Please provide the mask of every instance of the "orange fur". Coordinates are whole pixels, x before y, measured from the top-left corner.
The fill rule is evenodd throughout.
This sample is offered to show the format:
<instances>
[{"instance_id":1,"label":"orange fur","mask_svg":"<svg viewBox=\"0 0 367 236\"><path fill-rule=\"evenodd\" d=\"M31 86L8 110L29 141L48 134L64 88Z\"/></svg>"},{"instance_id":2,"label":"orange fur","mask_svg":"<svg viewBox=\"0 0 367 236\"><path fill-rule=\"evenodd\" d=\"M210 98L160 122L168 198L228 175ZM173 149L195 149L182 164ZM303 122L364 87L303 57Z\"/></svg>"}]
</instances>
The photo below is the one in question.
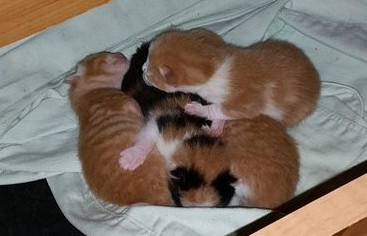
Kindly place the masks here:
<instances>
[{"instance_id":1,"label":"orange fur","mask_svg":"<svg viewBox=\"0 0 367 236\"><path fill-rule=\"evenodd\" d=\"M174 91L195 92L187 89L183 90L181 86L199 86L207 83L221 64L227 59L231 60L227 83L228 87L221 106L223 113L230 119L253 118L263 114L272 115L267 106L275 107L281 114L280 121L287 125L295 125L312 113L316 106L320 90L320 83L318 74L312 63L300 49L288 42L273 40L257 43L248 47L240 47L226 43L215 33L202 29L195 29L186 31L170 31L158 36L151 44L146 75L151 83L158 88L170 92Z\"/></svg>"},{"instance_id":2,"label":"orange fur","mask_svg":"<svg viewBox=\"0 0 367 236\"><path fill-rule=\"evenodd\" d=\"M199 171L203 176L206 184L198 188L182 193L181 198L183 206L213 206L219 203L219 197L210 184L220 173L227 169L242 183L246 185L250 194L242 200L240 204L244 206L255 207L275 208L286 201L293 197L298 180L299 174L299 157L296 144L292 138L288 135L284 126L280 123L266 116L260 116L254 119L244 119L227 122L225 129L221 138L223 145L219 143L210 148L202 147L193 147L183 146L177 150L173 157L174 162L179 166L190 168L192 167Z\"/></svg>"},{"instance_id":3,"label":"orange fur","mask_svg":"<svg viewBox=\"0 0 367 236\"><path fill-rule=\"evenodd\" d=\"M131 98L119 91L121 81L128 68L128 61L115 54L104 53L90 55L80 63L76 75L72 76L69 94L71 103L79 119L80 128L78 153L82 164L83 173L90 188L97 196L106 201L121 205L131 204L141 202L152 204L167 205L172 204L167 182L166 166L161 156L157 151L153 150L144 164L134 171L126 171L120 168L118 162L120 150L130 146L135 142L136 135L142 126L143 118L137 103Z\"/></svg>"},{"instance_id":4,"label":"orange fur","mask_svg":"<svg viewBox=\"0 0 367 236\"><path fill-rule=\"evenodd\" d=\"M223 133L223 138L226 144L227 152L231 159L231 172L244 183L249 187L250 197L247 199L243 199L246 206L266 207L273 208L288 200L293 196L299 176L299 156L296 144L292 137L288 134L285 127L280 123L266 116L260 116L251 120L239 120L228 122Z\"/></svg>"},{"instance_id":5,"label":"orange fur","mask_svg":"<svg viewBox=\"0 0 367 236\"><path fill-rule=\"evenodd\" d=\"M175 30L160 35L152 44L151 49L153 46L156 50L150 50L149 55L149 70L152 74L151 79L154 84L166 91L170 89L167 85L178 86L184 84L197 84L204 83L210 75L214 73L216 67L226 55L224 50L222 53L218 53L225 42L217 35L209 31L201 29L195 29L187 32ZM168 72L168 78L173 77L171 81L166 79ZM166 45L168 41L170 45ZM161 73L165 71L167 74ZM188 51L185 49L191 49Z\"/></svg>"}]
</instances>

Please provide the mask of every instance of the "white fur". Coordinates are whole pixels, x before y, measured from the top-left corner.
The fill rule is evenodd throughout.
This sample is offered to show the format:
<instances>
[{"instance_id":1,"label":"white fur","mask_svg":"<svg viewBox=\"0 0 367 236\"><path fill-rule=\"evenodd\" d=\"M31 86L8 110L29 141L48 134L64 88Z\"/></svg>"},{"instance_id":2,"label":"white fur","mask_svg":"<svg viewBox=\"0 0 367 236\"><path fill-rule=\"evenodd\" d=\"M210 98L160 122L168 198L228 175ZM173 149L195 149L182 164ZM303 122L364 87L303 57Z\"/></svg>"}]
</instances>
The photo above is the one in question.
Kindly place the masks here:
<instances>
[{"instance_id":1,"label":"white fur","mask_svg":"<svg viewBox=\"0 0 367 236\"><path fill-rule=\"evenodd\" d=\"M134 145L120 152L120 156L119 163L122 168L128 170L133 170L142 164L143 164L148 155L154 147L157 141L159 133L157 125L154 119L150 119L147 123L141 130L138 135L137 139Z\"/></svg>"},{"instance_id":2,"label":"white fur","mask_svg":"<svg viewBox=\"0 0 367 236\"><path fill-rule=\"evenodd\" d=\"M241 206L242 204L242 200L238 195L234 194L231 200L228 205L229 206Z\"/></svg>"},{"instance_id":3,"label":"white fur","mask_svg":"<svg viewBox=\"0 0 367 236\"><path fill-rule=\"evenodd\" d=\"M200 103L196 102L191 102L185 105L185 112L192 115L196 115L202 117L204 117L211 120L227 120L232 119L223 113L222 106L219 104L201 105Z\"/></svg>"},{"instance_id":4,"label":"white fur","mask_svg":"<svg viewBox=\"0 0 367 236\"><path fill-rule=\"evenodd\" d=\"M143 72L143 79L145 83L149 86L155 86L150 82L149 77L150 77L152 73L151 72L150 73L148 69L149 67L149 59L147 59L147 61L143 64L142 68Z\"/></svg>"},{"instance_id":5,"label":"white fur","mask_svg":"<svg viewBox=\"0 0 367 236\"><path fill-rule=\"evenodd\" d=\"M205 106L197 103L190 103L185 106L185 111L190 114L205 117L208 119L215 120L217 119L222 120L227 120L232 119L225 115L221 105L228 94L229 90L229 79L232 60L231 58L226 58L224 61L210 78L207 82L201 85L191 85L179 86L174 90L186 92L196 93L205 99L213 104ZM219 134L222 132L220 130Z\"/></svg>"},{"instance_id":6,"label":"white fur","mask_svg":"<svg viewBox=\"0 0 367 236\"><path fill-rule=\"evenodd\" d=\"M229 89L229 79L231 66L232 62L232 58L226 58L223 62L215 72L209 79L207 82L201 85L188 85L180 86L175 89L177 91L196 93L211 103L220 104L224 101L224 98L228 95Z\"/></svg>"},{"instance_id":7,"label":"white fur","mask_svg":"<svg viewBox=\"0 0 367 236\"><path fill-rule=\"evenodd\" d=\"M233 203L232 203L232 199L230 203L234 204L237 200L238 201L240 202L240 205L246 205L247 203L247 199L249 199L251 193L249 188L242 182L237 182L231 185L235 188L235 193L234 197L236 196L237 199L233 199ZM238 204L238 202L237 203Z\"/></svg>"},{"instance_id":8,"label":"white fur","mask_svg":"<svg viewBox=\"0 0 367 236\"><path fill-rule=\"evenodd\" d=\"M146 62L143 64L142 68L143 72L147 72L149 64L149 57Z\"/></svg>"},{"instance_id":9,"label":"white fur","mask_svg":"<svg viewBox=\"0 0 367 236\"><path fill-rule=\"evenodd\" d=\"M275 119L276 120L280 121L282 120L284 115L283 112L272 104L270 103L266 103L265 106L263 113L266 115L267 115Z\"/></svg>"},{"instance_id":10,"label":"white fur","mask_svg":"<svg viewBox=\"0 0 367 236\"><path fill-rule=\"evenodd\" d=\"M276 85L273 83L271 83L266 86L264 94L265 98L265 107L263 113L263 114L267 115L275 119L280 121L282 120L284 116L284 112L279 108L274 105L274 103L273 99L274 95L273 90L274 90Z\"/></svg>"},{"instance_id":11,"label":"white fur","mask_svg":"<svg viewBox=\"0 0 367 236\"><path fill-rule=\"evenodd\" d=\"M158 151L162 154L166 161L169 168L170 169L174 169L176 166L174 162L173 164L172 157L172 156L182 142L181 140L166 141L161 138L159 138L156 144Z\"/></svg>"},{"instance_id":12,"label":"white fur","mask_svg":"<svg viewBox=\"0 0 367 236\"><path fill-rule=\"evenodd\" d=\"M167 163L168 169L172 170L173 169L177 166L176 165L172 160L172 157L173 155L183 142L184 140L189 138L192 135L188 132L186 132L183 137L178 139L172 140L167 141L162 138L162 136L159 137L156 144L158 151L162 154L165 159Z\"/></svg>"}]
</instances>

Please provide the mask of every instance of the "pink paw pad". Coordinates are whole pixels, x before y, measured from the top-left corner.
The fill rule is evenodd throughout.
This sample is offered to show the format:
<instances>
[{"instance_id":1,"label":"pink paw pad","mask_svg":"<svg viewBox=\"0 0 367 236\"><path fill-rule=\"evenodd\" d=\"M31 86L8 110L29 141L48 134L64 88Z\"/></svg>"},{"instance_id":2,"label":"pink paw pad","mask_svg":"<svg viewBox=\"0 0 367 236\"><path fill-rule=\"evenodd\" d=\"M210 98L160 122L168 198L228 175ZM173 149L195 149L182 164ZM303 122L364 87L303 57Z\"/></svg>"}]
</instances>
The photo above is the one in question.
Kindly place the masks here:
<instances>
[{"instance_id":1,"label":"pink paw pad","mask_svg":"<svg viewBox=\"0 0 367 236\"><path fill-rule=\"evenodd\" d=\"M204 108L200 103L196 102L191 102L187 104L186 104L184 108L186 113L191 115L195 115L203 117L205 116Z\"/></svg>"},{"instance_id":2,"label":"pink paw pad","mask_svg":"<svg viewBox=\"0 0 367 236\"><path fill-rule=\"evenodd\" d=\"M122 169L129 170L133 170L143 164L146 158L146 153L144 152L140 149L134 147L130 147L120 152L119 164Z\"/></svg>"}]
</instances>

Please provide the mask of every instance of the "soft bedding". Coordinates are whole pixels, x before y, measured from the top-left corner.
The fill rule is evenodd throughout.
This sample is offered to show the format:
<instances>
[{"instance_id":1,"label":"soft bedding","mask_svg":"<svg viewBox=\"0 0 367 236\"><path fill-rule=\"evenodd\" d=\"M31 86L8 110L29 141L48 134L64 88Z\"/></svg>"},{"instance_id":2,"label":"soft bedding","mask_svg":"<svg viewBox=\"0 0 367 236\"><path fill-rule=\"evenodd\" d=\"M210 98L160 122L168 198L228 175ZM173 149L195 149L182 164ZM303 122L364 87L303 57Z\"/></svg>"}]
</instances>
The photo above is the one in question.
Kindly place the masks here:
<instances>
[{"instance_id":1,"label":"soft bedding","mask_svg":"<svg viewBox=\"0 0 367 236\"><path fill-rule=\"evenodd\" d=\"M76 154L77 134L77 120L68 104L67 85L62 82L66 76L73 72L75 63L87 54L105 50L120 51L130 56L138 45L163 30L173 27L184 28L205 27L221 34L227 41L245 46L254 42L271 37L290 41L302 48L315 64L323 81L321 98L314 114L289 132L297 140L301 156L301 178L296 192L300 193L367 159L367 120L366 116L367 78L367 2L360 0L306 0L227 0L161 0L149 1L117 0L18 42L0 49L0 184L11 184L46 178L57 202L68 220L87 235L223 235L253 221L270 211L259 209L231 208L215 209L195 208L191 209L142 205L119 207L99 201L89 191L82 176L79 161Z\"/></svg>"}]
</instances>

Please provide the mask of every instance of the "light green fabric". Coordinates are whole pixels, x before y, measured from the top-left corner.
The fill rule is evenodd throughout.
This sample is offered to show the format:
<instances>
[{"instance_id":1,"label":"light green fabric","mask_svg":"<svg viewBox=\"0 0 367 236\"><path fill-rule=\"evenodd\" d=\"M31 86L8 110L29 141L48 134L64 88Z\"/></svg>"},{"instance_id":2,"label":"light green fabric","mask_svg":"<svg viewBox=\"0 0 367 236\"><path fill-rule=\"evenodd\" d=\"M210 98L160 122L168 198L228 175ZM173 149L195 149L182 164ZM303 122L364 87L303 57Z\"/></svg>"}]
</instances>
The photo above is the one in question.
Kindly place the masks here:
<instances>
[{"instance_id":1,"label":"light green fabric","mask_svg":"<svg viewBox=\"0 0 367 236\"><path fill-rule=\"evenodd\" d=\"M367 2L358 0L296 0L288 2L284 0L185 0L163 0L147 1L120 0L112 2L12 45L0 48L0 184L24 182L46 177L57 202L65 215L74 225L88 235L223 235L266 214L266 210L237 208L217 209L191 209L151 206L118 207L100 202L89 191L80 173L80 166L76 153L77 126L75 117L70 108L66 94L68 86L62 83L65 76L71 73L76 62L87 54L104 50L120 51L130 56L139 44L169 27L188 28L201 26L216 31L229 41L243 46L271 37L287 40L302 48L315 64L323 81L321 98L314 114L289 132L297 139L301 156L301 179L297 189L298 194L367 159L367 120L366 116L367 78Z\"/></svg>"}]
</instances>

